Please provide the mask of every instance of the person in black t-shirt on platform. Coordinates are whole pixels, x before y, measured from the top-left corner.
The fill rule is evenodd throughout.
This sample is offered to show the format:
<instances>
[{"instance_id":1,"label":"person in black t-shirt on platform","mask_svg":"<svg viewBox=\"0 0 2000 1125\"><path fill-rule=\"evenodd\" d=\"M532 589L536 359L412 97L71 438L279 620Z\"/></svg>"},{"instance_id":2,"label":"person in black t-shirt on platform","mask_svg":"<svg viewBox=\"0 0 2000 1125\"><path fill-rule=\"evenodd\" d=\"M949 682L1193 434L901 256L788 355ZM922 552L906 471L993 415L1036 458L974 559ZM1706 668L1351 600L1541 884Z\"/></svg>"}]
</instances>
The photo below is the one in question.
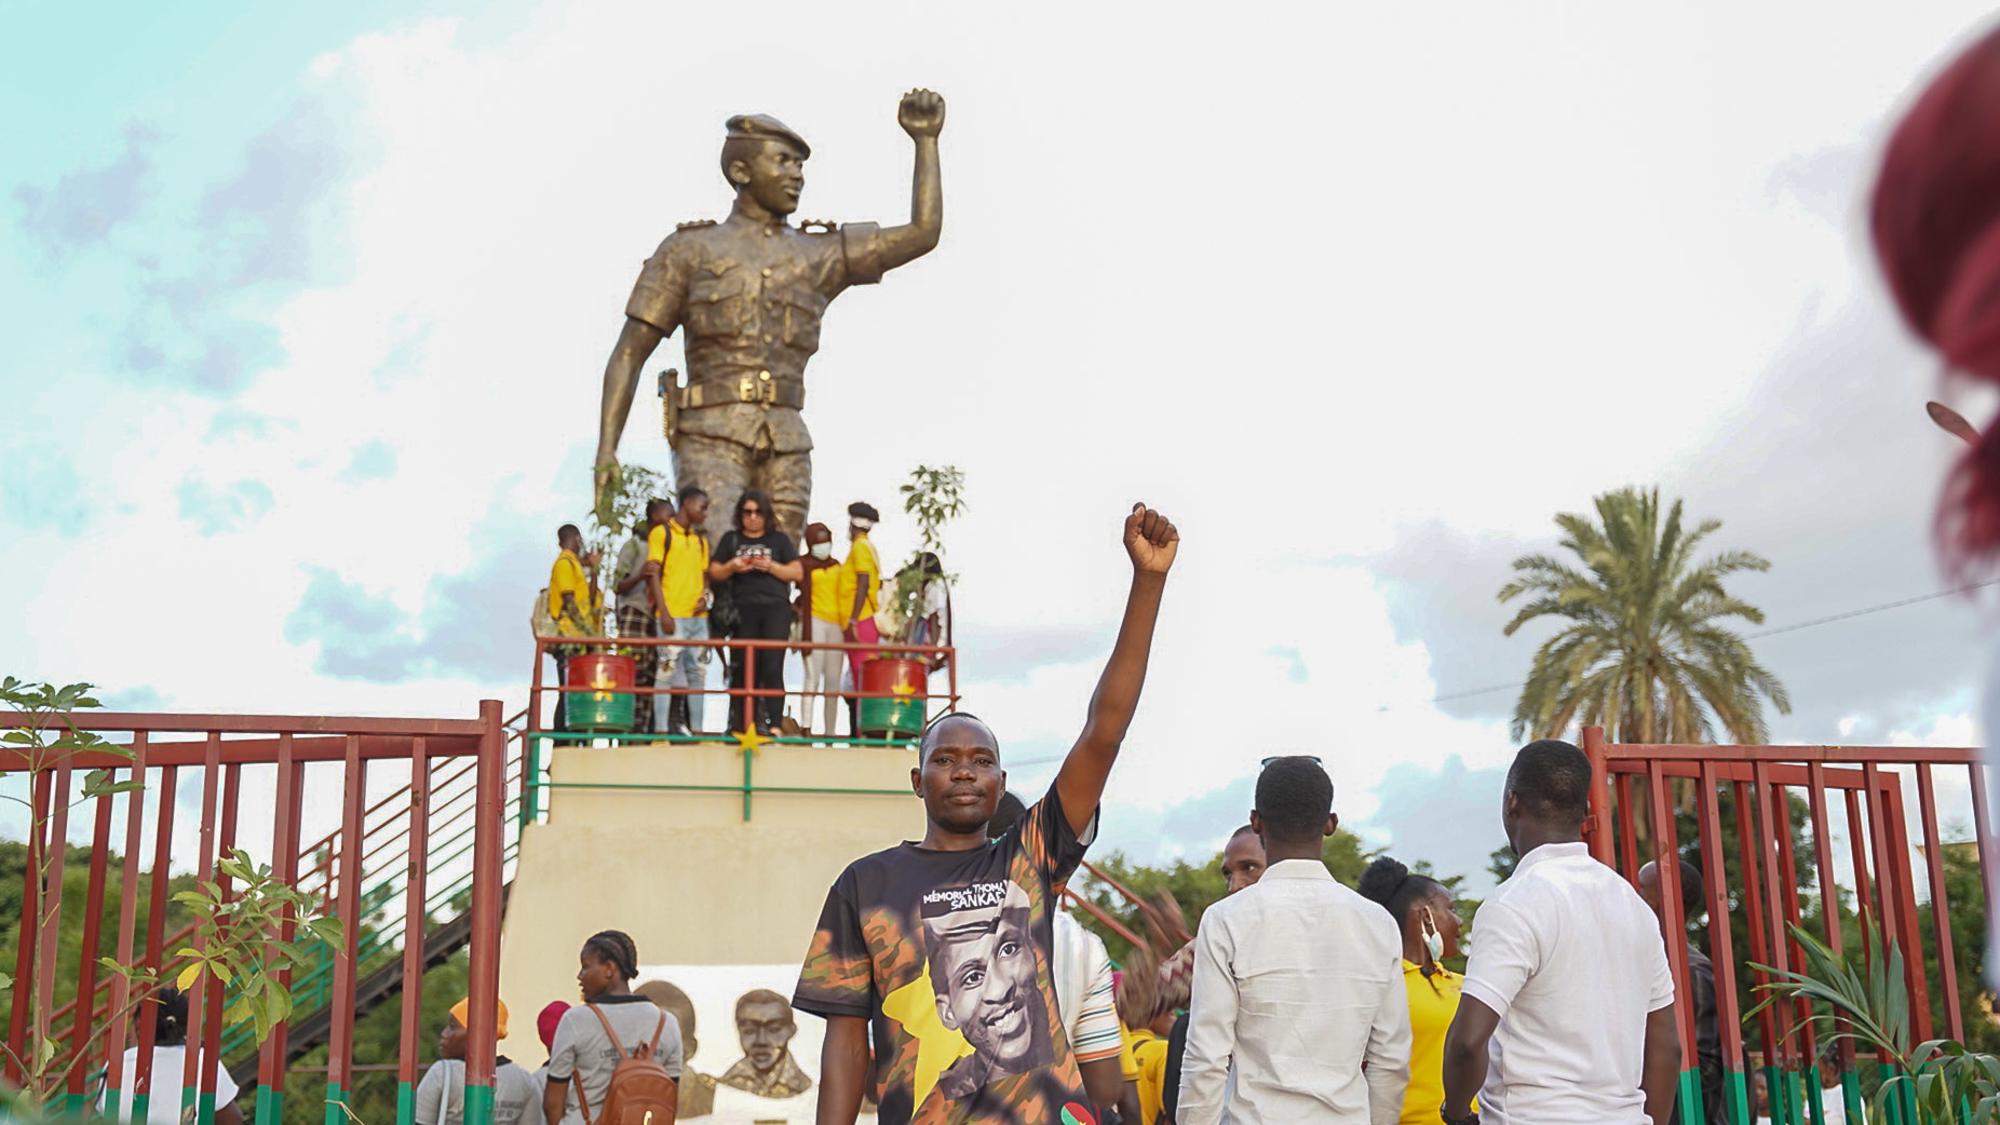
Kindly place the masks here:
<instances>
[{"instance_id":1,"label":"person in black t-shirt on platform","mask_svg":"<svg viewBox=\"0 0 2000 1125\"><path fill-rule=\"evenodd\" d=\"M743 639L788 640L791 621L790 586L803 578L795 545L782 531L775 529L772 506L764 493L754 489L743 491L734 512L734 529L724 534L710 558L709 577L712 583L726 583L740 620L734 636ZM744 688L746 667L754 669L754 689L775 694L758 696L753 714L760 732L777 735L784 704L784 646L754 649L754 659L746 660L742 649L731 654L728 680L732 689ZM743 695L732 694L730 702L730 731L748 731Z\"/></svg>"},{"instance_id":2,"label":"person in black t-shirt on platform","mask_svg":"<svg viewBox=\"0 0 2000 1125\"><path fill-rule=\"evenodd\" d=\"M877 1092L880 1125L1098 1125L1103 1107L1093 1107L1068 1042L1052 984L1053 887L1071 877L1094 834L1099 800L1138 704L1167 573L1177 553L1178 534L1167 518L1139 504L1124 520L1123 538L1134 573L1117 639L1089 707L1086 723L1046 795L995 840L988 829L1006 785L996 735L985 723L963 712L945 714L926 729L911 777L929 822L923 839L857 859L833 883L804 963L792 1005L826 1019L816 1121L852 1125L868 1088Z\"/></svg>"}]
</instances>

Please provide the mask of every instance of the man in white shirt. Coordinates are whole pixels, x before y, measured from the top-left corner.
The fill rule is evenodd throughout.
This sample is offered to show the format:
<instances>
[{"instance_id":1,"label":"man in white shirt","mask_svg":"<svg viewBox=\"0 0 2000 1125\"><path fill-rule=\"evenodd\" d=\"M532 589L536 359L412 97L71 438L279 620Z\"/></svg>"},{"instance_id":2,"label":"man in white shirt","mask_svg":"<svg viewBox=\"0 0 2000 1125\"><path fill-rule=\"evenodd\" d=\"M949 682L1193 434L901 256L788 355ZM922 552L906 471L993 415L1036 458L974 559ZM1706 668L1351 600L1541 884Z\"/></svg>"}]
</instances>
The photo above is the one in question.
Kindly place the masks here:
<instances>
[{"instance_id":1,"label":"man in white shirt","mask_svg":"<svg viewBox=\"0 0 2000 1125\"><path fill-rule=\"evenodd\" d=\"M1180 1125L1261 1125L1310 1121L1330 1125L1396 1125L1409 1075L1411 1035L1398 927L1380 907L1335 881L1321 858L1324 838L1336 832L1331 779L1315 757L1269 758L1257 783L1252 827L1262 841L1268 863L1258 883L1209 907L1200 922L1177 1118Z\"/></svg>"},{"instance_id":2,"label":"man in white shirt","mask_svg":"<svg viewBox=\"0 0 2000 1125\"><path fill-rule=\"evenodd\" d=\"M1674 1014L1674 988L1659 921L1632 887L1610 868L1592 858L1581 838L1592 774L1589 758L1569 743L1544 739L1522 748L1508 774L1503 801L1503 827L1519 862L1513 874L1479 907L1461 1001L1444 1046L1444 1123L1481 1122L1497 1125L1666 1125L1671 1119L1681 1059ZM1476 1092L1480 1112L1469 1107Z\"/></svg>"}]
</instances>

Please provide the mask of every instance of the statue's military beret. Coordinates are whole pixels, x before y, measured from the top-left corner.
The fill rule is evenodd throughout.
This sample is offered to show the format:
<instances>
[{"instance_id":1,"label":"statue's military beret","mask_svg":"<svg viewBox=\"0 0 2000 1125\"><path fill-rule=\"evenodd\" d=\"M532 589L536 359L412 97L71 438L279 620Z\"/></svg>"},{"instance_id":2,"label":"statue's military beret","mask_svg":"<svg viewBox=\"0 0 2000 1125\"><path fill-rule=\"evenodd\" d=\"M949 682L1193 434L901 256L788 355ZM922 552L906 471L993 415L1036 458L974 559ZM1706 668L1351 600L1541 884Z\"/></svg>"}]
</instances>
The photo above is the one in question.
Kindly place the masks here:
<instances>
[{"instance_id":1,"label":"statue's military beret","mask_svg":"<svg viewBox=\"0 0 2000 1125\"><path fill-rule=\"evenodd\" d=\"M730 117L726 123L727 139L781 139L794 146L802 158L810 158L810 147L799 135L774 117L763 114L745 114Z\"/></svg>"}]
</instances>

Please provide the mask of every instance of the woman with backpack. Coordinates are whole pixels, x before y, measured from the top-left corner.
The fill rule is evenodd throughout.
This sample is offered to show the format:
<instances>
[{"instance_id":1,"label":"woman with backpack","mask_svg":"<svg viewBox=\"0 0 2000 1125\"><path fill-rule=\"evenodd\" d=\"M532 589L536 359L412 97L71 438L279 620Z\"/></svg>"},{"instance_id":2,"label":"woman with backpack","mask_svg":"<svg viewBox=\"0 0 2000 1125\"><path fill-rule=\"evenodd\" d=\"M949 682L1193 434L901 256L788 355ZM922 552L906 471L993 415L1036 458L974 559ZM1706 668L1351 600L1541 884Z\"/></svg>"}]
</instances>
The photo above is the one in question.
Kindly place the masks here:
<instances>
[{"instance_id":1,"label":"woman with backpack","mask_svg":"<svg viewBox=\"0 0 2000 1125\"><path fill-rule=\"evenodd\" d=\"M581 949L578 981L584 1003L565 1011L554 1035L543 1107L547 1125L616 1125L650 1119L653 1125L672 1125L677 1084L682 1072L682 1044L678 1025L672 1016L632 989L638 958L635 942L622 931L608 930L591 936Z\"/></svg>"}]
</instances>

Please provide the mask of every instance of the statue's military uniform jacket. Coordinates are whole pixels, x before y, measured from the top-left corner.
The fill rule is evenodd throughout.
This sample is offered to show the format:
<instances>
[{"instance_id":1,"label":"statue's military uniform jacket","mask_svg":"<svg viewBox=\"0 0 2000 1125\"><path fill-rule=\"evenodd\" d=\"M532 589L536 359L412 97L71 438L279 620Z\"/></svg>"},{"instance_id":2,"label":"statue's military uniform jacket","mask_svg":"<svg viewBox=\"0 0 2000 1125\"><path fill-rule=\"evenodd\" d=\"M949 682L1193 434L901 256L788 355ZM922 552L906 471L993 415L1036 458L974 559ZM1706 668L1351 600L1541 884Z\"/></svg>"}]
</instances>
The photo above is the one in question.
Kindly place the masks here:
<instances>
[{"instance_id":1,"label":"statue's military uniform jacket","mask_svg":"<svg viewBox=\"0 0 2000 1125\"><path fill-rule=\"evenodd\" d=\"M804 367L818 345L825 306L849 285L875 283L882 274L876 224L862 223L811 231L734 216L721 223L688 223L667 237L643 266L625 311L667 335L684 326L688 386L677 391L678 432L725 440L779 454L808 452L813 444L799 412L804 402Z\"/></svg>"}]
</instances>

